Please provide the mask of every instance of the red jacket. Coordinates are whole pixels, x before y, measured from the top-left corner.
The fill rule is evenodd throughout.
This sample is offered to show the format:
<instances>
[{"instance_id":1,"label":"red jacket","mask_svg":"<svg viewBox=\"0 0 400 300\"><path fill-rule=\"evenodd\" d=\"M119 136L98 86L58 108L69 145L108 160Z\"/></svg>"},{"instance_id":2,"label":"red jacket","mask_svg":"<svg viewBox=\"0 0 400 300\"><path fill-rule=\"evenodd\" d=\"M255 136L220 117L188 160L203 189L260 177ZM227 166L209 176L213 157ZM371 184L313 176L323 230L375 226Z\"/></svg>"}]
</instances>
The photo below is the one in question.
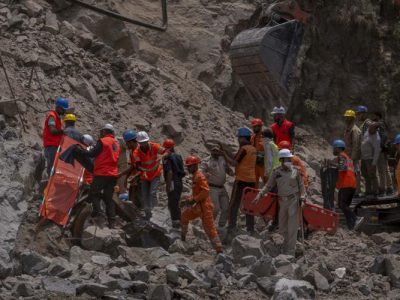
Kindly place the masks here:
<instances>
[{"instance_id":1,"label":"red jacket","mask_svg":"<svg viewBox=\"0 0 400 300\"><path fill-rule=\"evenodd\" d=\"M291 122L285 119L281 125L280 126L276 123L273 123L271 127L275 137L275 142L278 146L280 142L285 141L289 142L292 147L292 137L290 132L294 126L295 125Z\"/></svg>"},{"instance_id":2,"label":"red jacket","mask_svg":"<svg viewBox=\"0 0 400 300\"><path fill-rule=\"evenodd\" d=\"M46 117L44 126L43 131L43 144L45 148L51 146L59 146L61 142L63 136L62 134L58 135L54 135L50 132L50 128L48 124L48 122L51 117L54 118L56 124L55 125L56 129L58 129L58 130L62 129L62 123L60 118L58 114L53 110L48 113Z\"/></svg>"},{"instance_id":3,"label":"red jacket","mask_svg":"<svg viewBox=\"0 0 400 300\"><path fill-rule=\"evenodd\" d=\"M94 165L94 173L93 171L94 176L117 176L118 172L118 161L120 153L120 147L118 141L116 141L113 135L110 134L100 139L102 143L102 150L100 154L95 158Z\"/></svg>"},{"instance_id":4,"label":"red jacket","mask_svg":"<svg viewBox=\"0 0 400 300\"><path fill-rule=\"evenodd\" d=\"M356 188L356 177L355 175L353 163L349 157L345 152L341 152L338 157L337 159L338 163L338 179L336 184L336 188L338 189L347 188Z\"/></svg>"}]
</instances>

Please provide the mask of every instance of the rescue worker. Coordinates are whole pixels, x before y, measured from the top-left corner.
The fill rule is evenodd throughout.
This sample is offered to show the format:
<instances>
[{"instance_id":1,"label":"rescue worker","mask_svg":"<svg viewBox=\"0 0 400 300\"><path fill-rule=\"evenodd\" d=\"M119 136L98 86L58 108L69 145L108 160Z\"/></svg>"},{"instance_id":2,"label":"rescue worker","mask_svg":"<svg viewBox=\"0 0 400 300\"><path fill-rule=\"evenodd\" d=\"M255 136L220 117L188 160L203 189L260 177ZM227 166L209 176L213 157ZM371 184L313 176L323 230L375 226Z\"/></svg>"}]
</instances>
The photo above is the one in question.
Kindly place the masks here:
<instances>
[{"instance_id":1,"label":"rescue worker","mask_svg":"<svg viewBox=\"0 0 400 300\"><path fill-rule=\"evenodd\" d=\"M152 216L152 210L157 204L157 193L160 182L160 178L162 170L160 163L161 159L157 156L164 153L164 151L160 144L154 143L149 141L150 139L147 133L141 130L137 135L137 142L140 144L134 152L134 157L137 167L141 173L141 192L142 206L145 212L145 219L150 220Z\"/></svg>"},{"instance_id":2,"label":"rescue worker","mask_svg":"<svg viewBox=\"0 0 400 300\"><path fill-rule=\"evenodd\" d=\"M283 141L287 141L290 145L290 149L293 149L293 145L295 136L295 127L293 123L289 121L285 118L286 112L285 108L281 107L274 107L274 108L271 114L272 114L274 121L274 122L271 126L271 128L273 132L275 137L275 141L276 145L278 145Z\"/></svg>"},{"instance_id":3,"label":"rescue worker","mask_svg":"<svg viewBox=\"0 0 400 300\"><path fill-rule=\"evenodd\" d=\"M398 160L396 166L395 172L397 188L397 194L400 195L400 160ZM395 148L396 146L397 155L399 155L400 153L400 134L398 134L395 139L394 142Z\"/></svg>"},{"instance_id":4,"label":"rescue worker","mask_svg":"<svg viewBox=\"0 0 400 300\"><path fill-rule=\"evenodd\" d=\"M277 188L277 193L280 199L279 202L280 207L279 212L279 232L284 238L284 253L290 255L295 255L295 250L299 221L300 208L302 203L305 199L306 193L303 180L299 169L293 165L292 160L293 154L287 149L283 149L279 151L279 158L282 165L274 170L266 185L262 189L253 201L253 203L257 203L263 196L269 192L276 186Z\"/></svg>"},{"instance_id":5,"label":"rescue worker","mask_svg":"<svg viewBox=\"0 0 400 300\"><path fill-rule=\"evenodd\" d=\"M210 195L213 202L214 208L214 220L218 220L217 219L219 215L218 227L222 228L226 226L228 219L229 197L225 187L226 179L226 174L233 176L234 174L228 165L224 156L220 148L215 145L211 150L210 156L206 159L202 161L201 168L207 178L210 189Z\"/></svg>"},{"instance_id":6,"label":"rescue worker","mask_svg":"<svg viewBox=\"0 0 400 300\"><path fill-rule=\"evenodd\" d=\"M338 172L338 178L336 184L336 189L338 189L338 206L343 212L345 216L348 229L350 230L354 229L357 230L364 218L358 218L355 214L350 207L354 194L355 194L357 182L353 164L351 158L345 153L346 145L343 140L335 140L333 144L333 154L338 157L334 161L333 165L337 168Z\"/></svg>"},{"instance_id":7,"label":"rescue worker","mask_svg":"<svg viewBox=\"0 0 400 300\"><path fill-rule=\"evenodd\" d=\"M377 123L370 123L366 132L362 137L361 148L361 171L363 176L365 180L366 192L367 196L374 197L378 195L379 190L377 172L377 165L381 150L381 142L380 137L377 131L378 125Z\"/></svg>"},{"instance_id":8,"label":"rescue worker","mask_svg":"<svg viewBox=\"0 0 400 300\"><path fill-rule=\"evenodd\" d=\"M300 158L296 155L292 154L292 156L291 160L294 166L296 166L300 171L303 179L304 185L307 191L309 184L307 171L303 163ZM287 149L290 150L290 145L288 142L284 141L282 141L278 146L279 150Z\"/></svg>"},{"instance_id":9,"label":"rescue worker","mask_svg":"<svg viewBox=\"0 0 400 300\"><path fill-rule=\"evenodd\" d=\"M346 147L345 151L352 161L353 163L354 169L356 176L357 187L356 188L356 195L359 195L361 191L360 189L361 181L361 171L360 167L361 159L361 132L360 128L356 124L356 113L352 110L347 110L344 114L345 121L346 127L344 134L344 140Z\"/></svg>"},{"instance_id":10,"label":"rescue worker","mask_svg":"<svg viewBox=\"0 0 400 300\"><path fill-rule=\"evenodd\" d=\"M255 168L256 164L256 148L252 145L250 140L252 133L250 129L246 128L239 128L237 135L240 148L233 158L229 156L224 152L224 156L229 165L235 166L235 180L232 191L229 207L229 218L228 235L233 233L236 228L237 222L237 218L241 202L241 199L243 191L246 187L255 188L256 184ZM246 229L250 234L254 233L254 216L250 215L246 215Z\"/></svg>"},{"instance_id":11,"label":"rescue worker","mask_svg":"<svg viewBox=\"0 0 400 300\"><path fill-rule=\"evenodd\" d=\"M134 154L138 146L137 139L137 132L133 130L129 130L124 131L123 135L123 139L129 152L130 162L129 167L117 175L119 179L121 177L126 175L125 184L126 189L129 185L128 194L128 198L136 207L141 208L141 192L140 173L136 165Z\"/></svg>"},{"instance_id":12,"label":"rescue worker","mask_svg":"<svg viewBox=\"0 0 400 300\"><path fill-rule=\"evenodd\" d=\"M365 106L359 105L361 106L357 106L355 111L356 113L356 118L359 124L359 127L363 136L366 132L368 129L368 128L372 121L368 118L368 108Z\"/></svg>"},{"instance_id":13,"label":"rescue worker","mask_svg":"<svg viewBox=\"0 0 400 300\"><path fill-rule=\"evenodd\" d=\"M262 136L263 121L260 119L256 118L251 121L251 125L253 130L253 133L251 137L251 144L256 148L257 152L257 156L255 169L256 181L256 188L258 188L260 179L265 183L264 172L265 174L264 167L264 155L263 134Z\"/></svg>"},{"instance_id":14,"label":"rescue worker","mask_svg":"<svg viewBox=\"0 0 400 300\"><path fill-rule=\"evenodd\" d=\"M43 131L43 141L45 158L46 158L47 175L50 176L51 171L54 161L56 155L57 149L61 142L63 134L61 117L65 114L69 107L69 100L65 98L58 97L55 102L55 110L50 111L47 115L45 119Z\"/></svg>"},{"instance_id":15,"label":"rescue worker","mask_svg":"<svg viewBox=\"0 0 400 300\"><path fill-rule=\"evenodd\" d=\"M180 226L181 215L180 202L181 196L183 188L183 184L182 180L186 174L184 170L182 155L176 153L175 148L175 142L171 139L166 139L163 143L163 147L167 153L163 158L163 169L164 177L166 184L166 189L168 200L168 207L170 212L173 228L179 228Z\"/></svg>"},{"instance_id":16,"label":"rescue worker","mask_svg":"<svg viewBox=\"0 0 400 300\"><path fill-rule=\"evenodd\" d=\"M274 135L271 129L269 128L268 128L263 131L263 137L264 151L265 153L264 158L265 156L264 163L264 170L265 168L264 176L267 180L272 174L273 170L279 166L280 165L279 156L279 150L273 139Z\"/></svg>"},{"instance_id":17,"label":"rescue worker","mask_svg":"<svg viewBox=\"0 0 400 300\"><path fill-rule=\"evenodd\" d=\"M185 207L182 212L181 219L181 229L182 227L181 235L182 241L185 241L188 230L189 222L194 219L201 218L204 230L210 239L213 246L217 253L223 253L222 246L214 223L213 212L213 204L209 194L209 187L205 175L200 171L199 166L201 161L199 157L195 156L188 156L185 161L185 165L192 176L192 195L189 199L182 202Z\"/></svg>"},{"instance_id":18,"label":"rescue worker","mask_svg":"<svg viewBox=\"0 0 400 300\"><path fill-rule=\"evenodd\" d=\"M92 217L99 217L101 211L100 198L104 201L106 208L106 213L108 220L108 224L110 228L113 228L115 224L115 205L113 199L114 188L117 182L118 170L117 166L120 153L120 146L114 135L114 127L110 124L106 124L100 131L100 138L91 150L87 150L81 149L81 151L86 152L87 156L94 158L93 182L92 182L90 190L89 197L93 204L93 208Z\"/></svg>"},{"instance_id":19,"label":"rescue worker","mask_svg":"<svg viewBox=\"0 0 400 300\"><path fill-rule=\"evenodd\" d=\"M378 124L378 132L381 139L381 152L379 157L377 166L379 177L379 196L389 195L393 194L393 183L389 168L387 156L389 151L388 138L387 133L388 127L386 123L383 119L381 112L374 112L371 119Z\"/></svg>"},{"instance_id":20,"label":"rescue worker","mask_svg":"<svg viewBox=\"0 0 400 300\"><path fill-rule=\"evenodd\" d=\"M66 114L64 118L64 122L65 126L64 130L64 134L69 137L79 142L83 142L83 136L75 127L75 126L77 119L75 115L76 114Z\"/></svg>"}]
</instances>

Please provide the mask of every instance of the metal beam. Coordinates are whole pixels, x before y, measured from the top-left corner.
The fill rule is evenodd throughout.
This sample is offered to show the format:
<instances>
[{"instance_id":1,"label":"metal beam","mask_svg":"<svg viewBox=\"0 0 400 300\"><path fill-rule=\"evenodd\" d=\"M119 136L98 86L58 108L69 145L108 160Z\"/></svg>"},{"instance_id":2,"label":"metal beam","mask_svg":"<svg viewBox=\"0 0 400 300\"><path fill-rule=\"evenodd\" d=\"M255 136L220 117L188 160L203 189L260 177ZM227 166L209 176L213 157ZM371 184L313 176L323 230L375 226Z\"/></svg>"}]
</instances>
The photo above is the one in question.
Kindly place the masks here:
<instances>
[{"instance_id":1,"label":"metal beam","mask_svg":"<svg viewBox=\"0 0 400 300\"><path fill-rule=\"evenodd\" d=\"M100 8L90 4L84 2L80 0L67 0L67 1L78 5L85 8L107 16L126 22L132 24L145 27L151 29L161 31L166 31L168 26L167 0L161 0L162 12L162 25L156 25L149 23L144 22L131 18L122 15L112 11Z\"/></svg>"}]
</instances>

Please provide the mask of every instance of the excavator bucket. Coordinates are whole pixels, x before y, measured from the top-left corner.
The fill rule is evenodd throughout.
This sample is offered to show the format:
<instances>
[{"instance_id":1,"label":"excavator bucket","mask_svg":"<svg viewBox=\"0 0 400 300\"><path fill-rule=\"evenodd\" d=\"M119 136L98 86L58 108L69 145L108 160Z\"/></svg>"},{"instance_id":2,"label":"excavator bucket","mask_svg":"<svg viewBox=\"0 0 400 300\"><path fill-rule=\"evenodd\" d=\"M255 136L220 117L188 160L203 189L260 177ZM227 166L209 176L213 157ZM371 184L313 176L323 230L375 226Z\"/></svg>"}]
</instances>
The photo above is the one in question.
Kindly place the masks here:
<instances>
[{"instance_id":1,"label":"excavator bucket","mask_svg":"<svg viewBox=\"0 0 400 300\"><path fill-rule=\"evenodd\" d=\"M293 90L292 78L294 64L295 64L302 41L304 30L302 24L295 20L291 20L277 25L247 30L242 32L233 40L230 50L230 56L234 72L240 77L251 96L256 100L262 100L274 98L282 98L283 95L289 96Z\"/></svg>"}]
</instances>

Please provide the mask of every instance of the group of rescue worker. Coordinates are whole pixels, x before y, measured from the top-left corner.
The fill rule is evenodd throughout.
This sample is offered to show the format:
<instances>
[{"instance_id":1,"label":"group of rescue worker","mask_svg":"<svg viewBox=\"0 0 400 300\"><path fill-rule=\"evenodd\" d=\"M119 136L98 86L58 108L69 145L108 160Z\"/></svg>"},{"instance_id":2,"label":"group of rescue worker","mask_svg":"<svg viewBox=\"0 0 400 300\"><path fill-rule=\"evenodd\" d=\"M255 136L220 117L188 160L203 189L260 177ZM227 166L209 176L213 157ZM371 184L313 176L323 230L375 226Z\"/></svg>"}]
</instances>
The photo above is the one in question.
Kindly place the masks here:
<instances>
[{"instance_id":1,"label":"group of rescue worker","mask_svg":"<svg viewBox=\"0 0 400 300\"><path fill-rule=\"evenodd\" d=\"M85 171L85 180L90 186L89 198L93 205L93 218L101 215L100 200L104 201L109 227L115 226L115 205L113 197L118 178L125 178L125 183L128 193L120 192L120 199L129 200L142 209L147 220L152 218L152 210L156 205L161 175L164 176L169 209L173 227L181 229L181 239L185 241L190 221L197 218L201 218L204 229L217 253L223 252L216 224L220 229L227 226L228 236L237 230L237 220L242 198L243 190L249 188L261 189L253 202L258 202L268 192L278 193L279 199L279 218L272 223L284 237L286 254L294 255L300 218L301 205L306 199L308 180L306 169L301 161L292 151L295 143L295 128L293 123L286 119L286 110L282 107L275 107L272 112L274 123L266 129L261 119L252 119L251 124L252 130L246 127L238 129L237 134L239 149L235 155L224 150L221 145L214 145L210 152L210 156L202 160L197 155L190 155L184 160L175 150L175 142L171 139L166 139L162 145L151 141L149 135L145 131L126 130L122 135L124 143L130 154L130 162L125 170L118 170L118 162L122 147L116 138L113 126L107 123L100 131L99 138L96 143L90 135L82 134L75 128L76 116L68 112L70 108L68 98L56 98L55 109L47 114L43 131L44 150L47 163L47 174L51 176L56 153L64 135L79 142L73 150L78 155L91 159L94 165ZM338 168L339 173L337 185L339 192L339 207L343 210L350 230L362 221L349 208L353 196L360 185L359 166L360 159L367 191L377 193L378 187L376 181L377 165L385 162L374 143L382 138L383 130L380 121L373 121L365 117L366 108L359 106L355 112L348 110L345 114L347 126L343 140L337 140L333 143L334 153L338 158L332 163ZM183 188L183 179L186 174L184 165L192 178L192 194L181 199ZM246 215L246 229L249 234L255 234L255 220L253 215ZM234 176L234 184L230 198L225 187L227 175ZM387 193L391 192L390 174L380 186L385 188ZM362 123L361 130L356 124L356 118ZM400 149L400 135L395 141ZM386 175L382 168L378 178Z\"/></svg>"}]
</instances>

